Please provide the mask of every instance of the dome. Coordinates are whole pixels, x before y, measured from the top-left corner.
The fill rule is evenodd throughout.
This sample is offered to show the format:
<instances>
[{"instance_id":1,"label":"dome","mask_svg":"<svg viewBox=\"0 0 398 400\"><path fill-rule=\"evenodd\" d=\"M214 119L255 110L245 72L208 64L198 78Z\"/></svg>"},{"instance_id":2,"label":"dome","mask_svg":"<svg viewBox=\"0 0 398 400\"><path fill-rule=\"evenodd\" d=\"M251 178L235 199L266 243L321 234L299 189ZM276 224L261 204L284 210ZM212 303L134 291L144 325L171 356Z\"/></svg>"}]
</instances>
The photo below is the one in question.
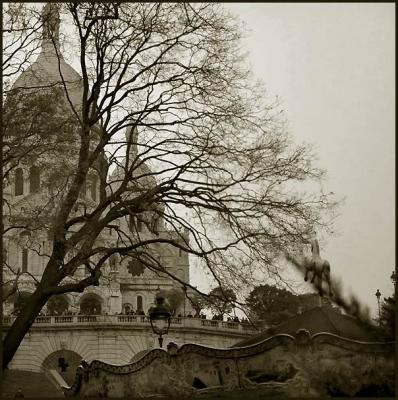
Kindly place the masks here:
<instances>
[{"instance_id":1,"label":"dome","mask_svg":"<svg viewBox=\"0 0 398 400\"><path fill-rule=\"evenodd\" d=\"M57 87L63 88L65 83L71 103L77 108L80 108L83 88L82 78L76 70L65 61L59 47L59 26L60 20L57 6L48 2L42 11L43 25L43 38L41 46L41 52L37 58L17 79L13 85L11 92L20 89L31 91L42 89Z\"/></svg>"},{"instance_id":2,"label":"dome","mask_svg":"<svg viewBox=\"0 0 398 400\"><path fill-rule=\"evenodd\" d=\"M55 48L52 42L44 42L42 48L41 52L35 62L20 75L12 87L12 91L17 89L36 90L39 88L49 88L58 86L63 87L64 82L73 105L78 108L81 104L82 84L82 79L78 73L68 64L65 61L61 54L57 55Z\"/></svg>"}]
</instances>

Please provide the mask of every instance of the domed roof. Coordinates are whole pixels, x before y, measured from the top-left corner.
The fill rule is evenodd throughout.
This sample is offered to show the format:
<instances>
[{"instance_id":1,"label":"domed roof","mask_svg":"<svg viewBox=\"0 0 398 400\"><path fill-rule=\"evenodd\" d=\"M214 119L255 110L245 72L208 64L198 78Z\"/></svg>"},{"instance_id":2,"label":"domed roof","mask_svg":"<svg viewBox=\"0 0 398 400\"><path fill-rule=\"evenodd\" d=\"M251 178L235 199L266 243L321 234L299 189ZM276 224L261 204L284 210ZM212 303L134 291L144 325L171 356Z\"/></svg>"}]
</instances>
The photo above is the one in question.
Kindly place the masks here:
<instances>
[{"instance_id":1,"label":"domed roof","mask_svg":"<svg viewBox=\"0 0 398 400\"><path fill-rule=\"evenodd\" d=\"M41 51L36 60L18 77L11 90L22 89L34 91L40 89L44 90L47 88L59 87L63 88L65 84L72 103L77 109L81 103L81 96L83 89L82 79L78 72L65 61L59 47L59 24L60 22L58 8L50 3L47 3L42 12L43 18L43 37Z\"/></svg>"},{"instance_id":2,"label":"domed roof","mask_svg":"<svg viewBox=\"0 0 398 400\"><path fill-rule=\"evenodd\" d=\"M77 106L81 103L82 83L82 79L78 73L68 64L67 64L61 54L57 56L56 51L52 43L43 42L42 50L35 62L25 71L20 75L13 85L12 89L29 89L33 90L49 88L56 86L63 86L64 82L73 105Z\"/></svg>"}]
</instances>

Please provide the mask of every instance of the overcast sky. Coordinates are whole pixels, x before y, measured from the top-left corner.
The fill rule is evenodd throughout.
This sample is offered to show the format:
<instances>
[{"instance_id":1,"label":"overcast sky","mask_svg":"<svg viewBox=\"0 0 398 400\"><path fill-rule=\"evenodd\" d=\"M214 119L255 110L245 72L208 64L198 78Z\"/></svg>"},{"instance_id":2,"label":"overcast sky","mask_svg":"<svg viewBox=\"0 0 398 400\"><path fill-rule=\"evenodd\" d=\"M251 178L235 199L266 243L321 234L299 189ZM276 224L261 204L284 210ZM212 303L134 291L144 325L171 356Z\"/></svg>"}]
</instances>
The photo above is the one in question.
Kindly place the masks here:
<instances>
[{"instance_id":1,"label":"overcast sky","mask_svg":"<svg viewBox=\"0 0 398 400\"><path fill-rule=\"evenodd\" d=\"M318 166L327 169L326 192L333 191L338 198L345 198L336 226L336 235L328 238L320 254L329 261L334 275L343 279L347 293L351 290L375 311L377 304L375 293L378 287L384 296L390 295L393 288L389 277L395 266L395 59L394 53L395 5L370 3L304 3L298 4L274 3L231 3L224 5L247 23L248 32L244 45L250 53L248 59L256 76L264 81L269 92L281 96L289 122L289 129L296 142L309 142L313 144L319 159Z\"/></svg>"},{"instance_id":2,"label":"overcast sky","mask_svg":"<svg viewBox=\"0 0 398 400\"><path fill-rule=\"evenodd\" d=\"M318 166L327 170L327 178L324 185L324 192L334 192L337 198L346 198L335 224L336 234L328 239L320 254L331 263L332 275L343 279L348 295L351 290L375 311L378 307L375 293L378 288L387 297L393 289L390 279L391 272L395 267L395 42L395 3L227 3L223 5L246 22L248 31L242 47L249 52L248 60L256 77L263 80L270 94L281 96L288 121L290 132L297 143L312 143L318 156ZM200 285L200 277L193 273L192 278Z\"/></svg>"}]
</instances>

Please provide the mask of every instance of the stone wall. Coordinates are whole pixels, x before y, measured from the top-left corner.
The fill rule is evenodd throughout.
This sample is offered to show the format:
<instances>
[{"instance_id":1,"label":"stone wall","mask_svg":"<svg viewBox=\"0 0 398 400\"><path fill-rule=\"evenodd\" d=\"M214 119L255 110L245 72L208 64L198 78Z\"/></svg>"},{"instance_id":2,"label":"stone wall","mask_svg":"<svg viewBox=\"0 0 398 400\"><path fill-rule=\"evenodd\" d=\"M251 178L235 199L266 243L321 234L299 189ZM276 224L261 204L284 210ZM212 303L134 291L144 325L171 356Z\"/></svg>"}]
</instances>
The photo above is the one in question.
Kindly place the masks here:
<instances>
[{"instance_id":1,"label":"stone wall","mask_svg":"<svg viewBox=\"0 0 398 400\"><path fill-rule=\"evenodd\" d=\"M126 364L139 352L158 347L157 335L153 334L149 322L146 317L118 316L102 316L76 316L38 317L11 362L9 368L37 372L42 370L44 360L51 354L61 350L77 353L82 359L89 360L100 359L106 362L116 364ZM172 322L168 335L164 336L164 347L171 341L181 345L185 343L194 343L223 348L231 346L254 332L241 324L197 319L193 318L175 318ZM12 323L10 317L3 317L4 327Z\"/></svg>"},{"instance_id":2,"label":"stone wall","mask_svg":"<svg viewBox=\"0 0 398 400\"><path fill-rule=\"evenodd\" d=\"M326 333L317 334L311 337L307 330L299 330L295 337L288 335L277 335L253 346L230 349L218 349L192 344L186 344L179 348L175 345L170 344L167 352L158 348L145 354L136 362L122 366L115 366L99 361L84 363L78 368L75 381L72 387L64 389L67 396L124 398L167 397L185 398L200 395L203 399L212 394L259 393L263 396L299 397L340 396L394 396L394 349L395 343L367 343L354 341Z\"/></svg>"}]
</instances>

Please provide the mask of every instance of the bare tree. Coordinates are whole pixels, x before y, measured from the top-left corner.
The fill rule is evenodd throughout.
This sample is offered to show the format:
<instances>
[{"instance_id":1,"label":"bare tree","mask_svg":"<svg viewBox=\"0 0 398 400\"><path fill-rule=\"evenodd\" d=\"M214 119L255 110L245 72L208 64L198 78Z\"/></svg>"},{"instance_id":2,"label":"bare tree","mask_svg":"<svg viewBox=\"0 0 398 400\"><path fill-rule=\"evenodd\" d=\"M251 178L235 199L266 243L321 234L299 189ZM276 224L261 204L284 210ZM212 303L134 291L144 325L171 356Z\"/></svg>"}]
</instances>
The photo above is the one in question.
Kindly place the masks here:
<instances>
[{"instance_id":1,"label":"bare tree","mask_svg":"<svg viewBox=\"0 0 398 400\"><path fill-rule=\"evenodd\" d=\"M12 83L19 74L27 69L40 48L40 41L39 39L43 25L43 20L35 7L22 3L6 3L3 9L2 34L3 41L2 56L3 100L6 99ZM3 170L3 180L8 179L9 172L18 165L18 159L31 150L24 141L33 137L33 129L26 129L17 136L9 136L9 124L19 120L15 117L10 119L10 114L19 113L21 116L22 110L25 114L25 119L29 115L32 119L31 123L34 124L35 111L31 104L28 108L29 99L25 99L28 101L22 102L27 106L19 108L12 101L8 103L2 116L3 136L4 142L2 148L3 163L5 167Z\"/></svg>"},{"instance_id":2,"label":"bare tree","mask_svg":"<svg viewBox=\"0 0 398 400\"><path fill-rule=\"evenodd\" d=\"M304 193L299 184L305 181L319 182L323 173L313 165L310 147L294 145L287 132L277 104L265 101L262 87L252 82L239 48L241 33L238 23L218 4L154 3L87 3L75 2L62 5L47 4L44 11L44 33L42 46L56 66L52 78L28 75L7 94L7 102L24 105L24 97L32 96L40 107L42 97L52 101L51 119L38 106L37 117L45 144L38 146L33 160L42 170L40 192L22 202L10 202L6 225L36 233L24 238L31 248L48 259L43 274L28 302L8 331L4 340L3 367L7 366L35 318L51 296L69 292L81 292L90 285L98 285L108 274L110 258L117 257L120 262L128 258L193 290L197 290L166 268L159 254L159 246L167 244L201 260L202 265L220 286L235 289L249 283L263 272L278 276L278 268L275 262L283 250L296 248L313 230L327 227L333 203L322 193ZM60 49L59 36L60 24L59 13L69 26L68 44L77 52L80 76L67 65ZM79 270L84 265L91 273L82 279ZM50 241L42 248L43 236ZM23 130L30 126L27 120ZM15 138L19 132L10 132Z\"/></svg>"}]
</instances>

